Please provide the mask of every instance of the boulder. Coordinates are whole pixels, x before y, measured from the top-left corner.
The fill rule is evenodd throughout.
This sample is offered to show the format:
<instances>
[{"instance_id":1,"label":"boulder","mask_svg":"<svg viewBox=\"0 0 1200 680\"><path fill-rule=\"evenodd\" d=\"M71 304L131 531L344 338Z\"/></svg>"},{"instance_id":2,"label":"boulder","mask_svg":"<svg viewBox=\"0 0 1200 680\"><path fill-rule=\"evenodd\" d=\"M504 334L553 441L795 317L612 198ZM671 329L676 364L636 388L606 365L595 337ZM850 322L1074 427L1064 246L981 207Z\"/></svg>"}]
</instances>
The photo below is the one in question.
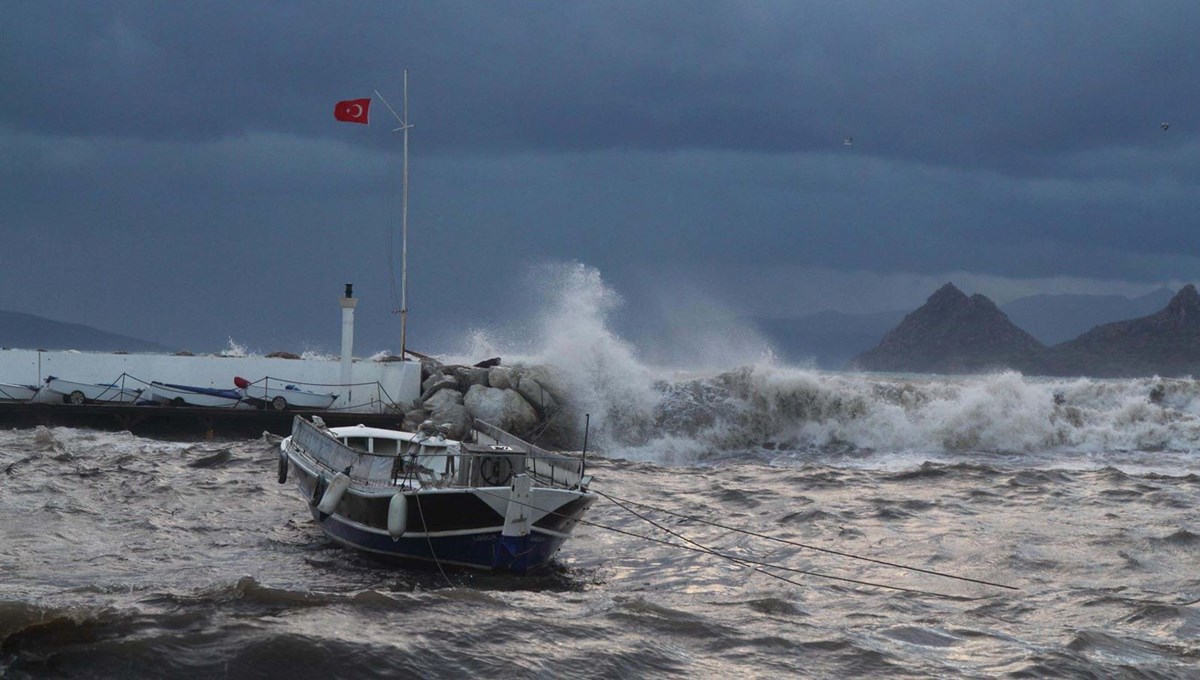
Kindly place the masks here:
<instances>
[{"instance_id":1,"label":"boulder","mask_svg":"<svg viewBox=\"0 0 1200 680\"><path fill-rule=\"evenodd\" d=\"M480 368L490 368L501 365L501 357L495 357L480 362L474 365L475 367Z\"/></svg>"},{"instance_id":2,"label":"boulder","mask_svg":"<svg viewBox=\"0 0 1200 680\"><path fill-rule=\"evenodd\" d=\"M444 388L440 389L427 399L423 400L423 408L436 413L437 409L446 404L463 405L463 394L452 388Z\"/></svg>"},{"instance_id":3,"label":"boulder","mask_svg":"<svg viewBox=\"0 0 1200 680\"><path fill-rule=\"evenodd\" d=\"M550 392L528 374L520 378L516 391L542 415L556 412L559 407L557 402Z\"/></svg>"},{"instance_id":4,"label":"boulder","mask_svg":"<svg viewBox=\"0 0 1200 680\"><path fill-rule=\"evenodd\" d=\"M445 401L432 409L429 418L438 426L448 426L447 437L458 440L462 439L472 427L472 418L466 407L461 404Z\"/></svg>"},{"instance_id":5,"label":"boulder","mask_svg":"<svg viewBox=\"0 0 1200 680\"><path fill-rule=\"evenodd\" d=\"M457 390L459 385L457 380L451 377L443 376L432 376L422 384L423 390L420 399L423 402L431 397L438 392L445 389Z\"/></svg>"},{"instance_id":6,"label":"boulder","mask_svg":"<svg viewBox=\"0 0 1200 680\"><path fill-rule=\"evenodd\" d=\"M488 369L462 366L458 366L451 368L451 374L457 379L459 384L464 388L468 388L474 385L480 385L487 386L488 380Z\"/></svg>"},{"instance_id":7,"label":"boulder","mask_svg":"<svg viewBox=\"0 0 1200 680\"><path fill-rule=\"evenodd\" d=\"M549 392L559 401L563 401L560 397L570 393L568 378L560 372L548 366L538 365L521 368L521 379L523 380L527 377L531 380L536 382L543 390Z\"/></svg>"},{"instance_id":8,"label":"boulder","mask_svg":"<svg viewBox=\"0 0 1200 680\"><path fill-rule=\"evenodd\" d=\"M473 417L481 419L519 436L531 430L538 422L537 413L516 390L492 388L474 384L467 392L464 402Z\"/></svg>"},{"instance_id":9,"label":"boulder","mask_svg":"<svg viewBox=\"0 0 1200 680\"><path fill-rule=\"evenodd\" d=\"M429 411L422 408L419 408L408 411L405 415L401 427L404 430L410 432L416 432L422 423L429 418Z\"/></svg>"},{"instance_id":10,"label":"boulder","mask_svg":"<svg viewBox=\"0 0 1200 680\"><path fill-rule=\"evenodd\" d=\"M511 367L497 366L488 370L488 386L500 389L517 389L517 374Z\"/></svg>"}]
</instances>

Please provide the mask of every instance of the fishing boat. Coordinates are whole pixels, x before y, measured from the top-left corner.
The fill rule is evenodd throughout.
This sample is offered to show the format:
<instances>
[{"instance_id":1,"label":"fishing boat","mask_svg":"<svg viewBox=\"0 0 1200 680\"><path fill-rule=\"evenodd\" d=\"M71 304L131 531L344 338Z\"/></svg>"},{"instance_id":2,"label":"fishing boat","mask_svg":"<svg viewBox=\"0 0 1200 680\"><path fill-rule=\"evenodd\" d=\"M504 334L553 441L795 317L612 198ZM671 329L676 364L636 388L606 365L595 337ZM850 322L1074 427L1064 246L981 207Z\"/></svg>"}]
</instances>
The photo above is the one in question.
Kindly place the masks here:
<instances>
[{"instance_id":1,"label":"fishing boat","mask_svg":"<svg viewBox=\"0 0 1200 680\"><path fill-rule=\"evenodd\" d=\"M294 408L316 410L325 410L331 407L339 395L331 393L321 393L304 390L295 385L280 380L264 379L253 383L241 377L235 377L234 381L241 398L260 408L269 408L278 412Z\"/></svg>"},{"instance_id":2,"label":"fishing boat","mask_svg":"<svg viewBox=\"0 0 1200 680\"><path fill-rule=\"evenodd\" d=\"M35 386L5 383L0 383L0 401L11 402L22 402L31 401L38 393L39 387Z\"/></svg>"},{"instance_id":3,"label":"fishing boat","mask_svg":"<svg viewBox=\"0 0 1200 680\"><path fill-rule=\"evenodd\" d=\"M254 408L251 404L245 401L241 392L235 389L222 389L164 383L156 381L151 381L149 391L142 396L148 395L149 399L155 403L172 406L194 406L222 408Z\"/></svg>"},{"instance_id":4,"label":"fishing boat","mask_svg":"<svg viewBox=\"0 0 1200 680\"><path fill-rule=\"evenodd\" d=\"M328 429L318 416L309 421L297 415L291 434L280 443L278 482L286 483L290 472L321 531L338 544L386 559L483 570L525 573L547 566L597 497L588 488L590 477L585 474L585 459L542 450L478 419L474 421L474 444L447 439L443 431L426 422L417 433L358 425Z\"/></svg>"},{"instance_id":5,"label":"fishing boat","mask_svg":"<svg viewBox=\"0 0 1200 680\"><path fill-rule=\"evenodd\" d=\"M124 387L122 384L110 383L88 384L61 379L54 376L48 376L45 381L45 387L50 393L61 396L64 403L75 405L90 403L132 403L138 400L143 390Z\"/></svg>"}]
</instances>

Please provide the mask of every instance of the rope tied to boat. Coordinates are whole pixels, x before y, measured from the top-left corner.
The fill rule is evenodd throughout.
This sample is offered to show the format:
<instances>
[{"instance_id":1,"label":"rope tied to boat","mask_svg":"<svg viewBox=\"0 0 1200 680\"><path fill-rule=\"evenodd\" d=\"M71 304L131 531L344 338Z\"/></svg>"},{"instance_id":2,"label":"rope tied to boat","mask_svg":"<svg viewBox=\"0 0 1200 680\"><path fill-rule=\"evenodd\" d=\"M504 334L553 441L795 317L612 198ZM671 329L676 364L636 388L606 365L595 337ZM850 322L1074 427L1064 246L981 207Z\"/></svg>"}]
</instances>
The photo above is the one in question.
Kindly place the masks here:
<instances>
[{"instance_id":1,"label":"rope tied to boat","mask_svg":"<svg viewBox=\"0 0 1200 680\"><path fill-rule=\"evenodd\" d=\"M581 518L577 518L552 510L544 509L530 503L514 502L544 513L573 520L578 523L615 533L663 545L722 558L752 568L758 572L802 588L805 584L766 570L771 569L871 587L942 598L968 601L982 599L978 597L970 597L891 585L839 576L728 554L686 537L625 506L620 500L600 492L592 491L645 522L686 543L682 544L610 526ZM1020 588L926 570L919 570L934 575L1014 590ZM505 496L480 489L474 491L506 500ZM900 568L910 568L903 565L894 565ZM857 557L846 553L847 557Z\"/></svg>"}]
</instances>

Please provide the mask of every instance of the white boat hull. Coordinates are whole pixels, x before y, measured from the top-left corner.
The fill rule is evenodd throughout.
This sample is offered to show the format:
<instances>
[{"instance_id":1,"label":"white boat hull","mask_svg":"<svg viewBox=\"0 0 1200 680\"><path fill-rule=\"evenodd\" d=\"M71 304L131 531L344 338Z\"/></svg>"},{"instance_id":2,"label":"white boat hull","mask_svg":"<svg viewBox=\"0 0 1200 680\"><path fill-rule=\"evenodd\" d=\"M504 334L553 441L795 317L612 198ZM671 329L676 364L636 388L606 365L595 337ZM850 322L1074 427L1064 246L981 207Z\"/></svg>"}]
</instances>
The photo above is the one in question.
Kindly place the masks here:
<instances>
[{"instance_id":1,"label":"white boat hull","mask_svg":"<svg viewBox=\"0 0 1200 680\"><path fill-rule=\"evenodd\" d=\"M32 401L39 391L37 387L5 383L0 383L0 401L8 401L19 402Z\"/></svg>"},{"instance_id":2,"label":"white boat hull","mask_svg":"<svg viewBox=\"0 0 1200 680\"><path fill-rule=\"evenodd\" d=\"M146 395L154 402L165 405L184 405L217 408L255 408L250 404L246 402L233 390L226 390L232 395L226 396L185 389L153 381Z\"/></svg>"},{"instance_id":3,"label":"white boat hull","mask_svg":"<svg viewBox=\"0 0 1200 680\"><path fill-rule=\"evenodd\" d=\"M325 410L331 407L338 395L317 393L296 389L277 388L260 384L252 384L240 390L246 398L257 401L274 410L303 409Z\"/></svg>"},{"instance_id":4,"label":"white boat hull","mask_svg":"<svg viewBox=\"0 0 1200 680\"><path fill-rule=\"evenodd\" d=\"M75 404L92 403L132 403L137 401L142 393L141 389L124 388L118 385L108 384L94 384L80 383L52 377L47 379L45 388L52 393L61 395L64 403Z\"/></svg>"}]
</instances>

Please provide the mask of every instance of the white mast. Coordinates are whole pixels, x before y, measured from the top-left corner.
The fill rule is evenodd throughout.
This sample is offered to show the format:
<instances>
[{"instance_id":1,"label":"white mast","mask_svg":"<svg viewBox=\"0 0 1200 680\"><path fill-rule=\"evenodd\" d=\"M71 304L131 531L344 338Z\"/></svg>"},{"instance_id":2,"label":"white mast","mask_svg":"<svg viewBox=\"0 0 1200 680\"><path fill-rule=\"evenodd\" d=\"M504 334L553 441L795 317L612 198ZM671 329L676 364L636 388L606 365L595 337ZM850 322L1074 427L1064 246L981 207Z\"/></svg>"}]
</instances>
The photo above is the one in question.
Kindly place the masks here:
<instances>
[{"instance_id":1,"label":"white mast","mask_svg":"<svg viewBox=\"0 0 1200 680\"><path fill-rule=\"evenodd\" d=\"M406 357L407 277L407 225L408 203L408 131L411 126L408 123L407 69L404 69L404 100L403 104L404 118L402 123L403 135L402 220L402 264L401 301L400 315L401 319L401 352L400 356L403 361Z\"/></svg>"},{"instance_id":2,"label":"white mast","mask_svg":"<svg viewBox=\"0 0 1200 680\"><path fill-rule=\"evenodd\" d=\"M407 68L404 73L403 118L399 116L382 95L375 89L375 94L380 98L400 123L400 127L393 129L393 132L402 131L403 135L402 213L402 261L400 314L401 320L401 330L400 334L401 350L400 355L402 359L406 357L407 282L407 225L408 203L408 131L412 126L408 122Z\"/></svg>"}]
</instances>

